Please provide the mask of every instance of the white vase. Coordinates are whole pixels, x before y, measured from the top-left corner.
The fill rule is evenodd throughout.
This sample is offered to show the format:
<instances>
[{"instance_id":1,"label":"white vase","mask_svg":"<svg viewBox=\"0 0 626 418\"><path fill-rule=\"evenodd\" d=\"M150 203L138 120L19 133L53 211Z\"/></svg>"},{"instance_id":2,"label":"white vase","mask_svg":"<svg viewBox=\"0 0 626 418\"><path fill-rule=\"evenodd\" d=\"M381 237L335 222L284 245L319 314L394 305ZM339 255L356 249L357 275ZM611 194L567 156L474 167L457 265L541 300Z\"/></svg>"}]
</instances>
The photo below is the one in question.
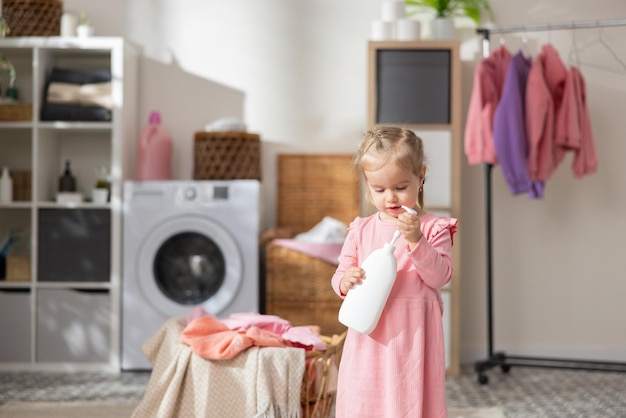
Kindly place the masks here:
<instances>
[{"instance_id":1,"label":"white vase","mask_svg":"<svg viewBox=\"0 0 626 418\"><path fill-rule=\"evenodd\" d=\"M433 22L433 38L442 40L445 39L455 39L455 33L454 20L451 18L436 18Z\"/></svg>"},{"instance_id":2,"label":"white vase","mask_svg":"<svg viewBox=\"0 0 626 418\"><path fill-rule=\"evenodd\" d=\"M78 15L71 13L67 12L62 15L61 19L60 28L60 35L66 37L71 37L76 36L77 29L78 25Z\"/></svg>"}]
</instances>

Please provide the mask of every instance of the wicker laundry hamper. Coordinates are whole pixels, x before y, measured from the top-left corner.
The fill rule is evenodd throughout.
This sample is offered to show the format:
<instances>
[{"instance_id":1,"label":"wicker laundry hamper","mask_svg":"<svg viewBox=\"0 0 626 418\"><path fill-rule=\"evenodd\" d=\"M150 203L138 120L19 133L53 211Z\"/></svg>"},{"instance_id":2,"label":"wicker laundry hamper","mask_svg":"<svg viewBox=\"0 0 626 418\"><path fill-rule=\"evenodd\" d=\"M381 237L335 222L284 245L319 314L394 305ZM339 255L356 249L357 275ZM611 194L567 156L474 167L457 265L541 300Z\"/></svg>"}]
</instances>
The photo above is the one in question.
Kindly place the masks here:
<instances>
[{"instance_id":1,"label":"wicker laundry hamper","mask_svg":"<svg viewBox=\"0 0 626 418\"><path fill-rule=\"evenodd\" d=\"M261 179L260 152L260 135L252 133L235 131L213 132L203 132L195 132L194 139L194 158L193 179L198 180L210 180Z\"/></svg>"},{"instance_id":2,"label":"wicker laundry hamper","mask_svg":"<svg viewBox=\"0 0 626 418\"><path fill-rule=\"evenodd\" d=\"M351 168L352 155L296 154L282 154L278 156L277 229L286 230L293 234L311 229L327 215L344 222L347 226L359 214L360 200L360 184L358 176ZM277 315L290 321L294 326L303 325L318 325L323 335L341 334L347 328L338 322L337 315L342 302L331 287L330 280L337 266L324 260L281 246L270 241L265 247L266 312Z\"/></svg>"},{"instance_id":3,"label":"wicker laundry hamper","mask_svg":"<svg viewBox=\"0 0 626 418\"><path fill-rule=\"evenodd\" d=\"M63 2L60 0L2 0L2 15L6 22L9 28L8 36L14 37L21 36L60 36L60 23L63 10Z\"/></svg>"},{"instance_id":4,"label":"wicker laundry hamper","mask_svg":"<svg viewBox=\"0 0 626 418\"><path fill-rule=\"evenodd\" d=\"M346 330L341 335L336 334L331 337L325 336L321 337L326 345L326 350L320 351L311 351L306 353L306 359L301 392L301 403L303 412L302 414L303 418L329 418L333 416L337 385L337 374L346 335Z\"/></svg>"}]
</instances>

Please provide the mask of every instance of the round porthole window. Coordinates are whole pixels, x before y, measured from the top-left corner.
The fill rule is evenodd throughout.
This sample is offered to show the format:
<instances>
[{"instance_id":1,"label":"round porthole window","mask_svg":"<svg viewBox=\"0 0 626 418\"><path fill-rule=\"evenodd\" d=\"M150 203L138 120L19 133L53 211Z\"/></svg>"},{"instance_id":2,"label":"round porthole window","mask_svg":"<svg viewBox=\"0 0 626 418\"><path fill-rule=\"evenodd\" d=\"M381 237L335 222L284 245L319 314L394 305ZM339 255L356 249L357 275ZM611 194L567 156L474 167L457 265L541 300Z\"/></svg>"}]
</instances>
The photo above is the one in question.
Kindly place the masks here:
<instances>
[{"instance_id":1,"label":"round porthole window","mask_svg":"<svg viewBox=\"0 0 626 418\"><path fill-rule=\"evenodd\" d=\"M140 288L146 300L157 310L165 315L185 316L195 306L200 306L210 314L219 315L236 297L242 282L243 264L241 253L233 237L220 225L207 218L187 215L179 219L174 218L162 223L145 238L141 246L135 269Z\"/></svg>"},{"instance_id":2,"label":"round porthole window","mask_svg":"<svg viewBox=\"0 0 626 418\"><path fill-rule=\"evenodd\" d=\"M220 248L210 237L194 232L184 232L168 238L161 246L154 257L153 272L157 285L164 294L175 302L185 305L197 305L214 296L220 289L224 281L226 270L226 261Z\"/></svg>"}]
</instances>

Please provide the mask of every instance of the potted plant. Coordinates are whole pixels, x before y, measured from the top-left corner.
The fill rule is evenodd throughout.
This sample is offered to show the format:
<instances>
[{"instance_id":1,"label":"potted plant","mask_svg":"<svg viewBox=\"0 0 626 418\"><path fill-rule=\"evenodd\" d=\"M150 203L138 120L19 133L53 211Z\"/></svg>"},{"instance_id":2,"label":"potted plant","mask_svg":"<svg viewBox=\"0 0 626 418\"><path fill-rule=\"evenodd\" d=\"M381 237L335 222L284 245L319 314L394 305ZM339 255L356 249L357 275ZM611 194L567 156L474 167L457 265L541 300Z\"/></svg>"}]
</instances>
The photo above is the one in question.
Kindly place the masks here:
<instances>
[{"instance_id":1,"label":"potted plant","mask_svg":"<svg viewBox=\"0 0 626 418\"><path fill-rule=\"evenodd\" d=\"M8 24L5 19L1 16L0 17L0 38L4 38L5 37L10 33L10 29Z\"/></svg>"},{"instance_id":2,"label":"potted plant","mask_svg":"<svg viewBox=\"0 0 626 418\"><path fill-rule=\"evenodd\" d=\"M405 4L407 8L407 16L415 15L424 11L433 13L435 18L434 34L436 38L448 38L453 37L454 30L453 21L454 17L467 17L473 21L476 25L480 24L484 11L491 17L493 13L490 4L488 0L405 0Z\"/></svg>"},{"instance_id":3,"label":"potted plant","mask_svg":"<svg viewBox=\"0 0 626 418\"><path fill-rule=\"evenodd\" d=\"M93 35L94 31L93 27L91 26L88 18L87 17L86 13L81 11L79 15L79 20L80 22L76 29L78 38L79 37L88 37Z\"/></svg>"},{"instance_id":4,"label":"potted plant","mask_svg":"<svg viewBox=\"0 0 626 418\"><path fill-rule=\"evenodd\" d=\"M96 182L94 187L92 191L92 202L99 204L103 204L107 202L110 198L110 191L111 185L110 178L107 174L107 171L105 167L98 165L95 169L96 178Z\"/></svg>"}]
</instances>

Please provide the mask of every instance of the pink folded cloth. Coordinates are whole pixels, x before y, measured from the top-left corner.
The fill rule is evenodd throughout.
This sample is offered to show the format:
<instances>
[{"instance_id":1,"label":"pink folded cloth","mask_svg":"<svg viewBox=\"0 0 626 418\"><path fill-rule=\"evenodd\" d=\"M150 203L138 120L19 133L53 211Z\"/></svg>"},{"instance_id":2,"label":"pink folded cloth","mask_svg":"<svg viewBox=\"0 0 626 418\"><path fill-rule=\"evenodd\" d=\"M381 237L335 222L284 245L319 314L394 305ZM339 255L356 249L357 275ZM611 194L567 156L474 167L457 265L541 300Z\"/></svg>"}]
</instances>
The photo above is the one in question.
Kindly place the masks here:
<instances>
[{"instance_id":1,"label":"pink folded cloth","mask_svg":"<svg viewBox=\"0 0 626 418\"><path fill-rule=\"evenodd\" d=\"M273 333L254 327L244 330L231 330L214 317L210 316L205 316L193 320L183 329L180 339L182 343L189 345L196 354L203 358L211 360L216 360L231 359L244 350L252 346L271 347L292 347L293 345L288 341Z\"/></svg>"},{"instance_id":2,"label":"pink folded cloth","mask_svg":"<svg viewBox=\"0 0 626 418\"><path fill-rule=\"evenodd\" d=\"M291 326L290 322L278 316L255 313L234 313L220 321L231 330L244 330L255 327L280 335L287 331Z\"/></svg>"},{"instance_id":3,"label":"pink folded cloth","mask_svg":"<svg viewBox=\"0 0 626 418\"><path fill-rule=\"evenodd\" d=\"M186 326L181 337L181 341L190 346L204 357L209 355L213 358L227 358L252 345L275 346L291 346L303 348L307 350L323 350L327 347L315 330L315 326L303 326L293 327L290 322L278 316L250 312L246 313L234 313L223 319L218 319L209 314L201 306L197 306L186 315Z\"/></svg>"},{"instance_id":4,"label":"pink folded cloth","mask_svg":"<svg viewBox=\"0 0 626 418\"><path fill-rule=\"evenodd\" d=\"M299 326L291 328L281 335L283 339L291 342L296 346L310 350L317 350L321 351L326 349L326 345L314 331L308 326Z\"/></svg>"},{"instance_id":5,"label":"pink folded cloth","mask_svg":"<svg viewBox=\"0 0 626 418\"><path fill-rule=\"evenodd\" d=\"M294 239L274 239L272 242L278 245L297 251L315 258L321 259L332 264L338 264L338 259L343 243L316 243L296 240Z\"/></svg>"}]
</instances>

